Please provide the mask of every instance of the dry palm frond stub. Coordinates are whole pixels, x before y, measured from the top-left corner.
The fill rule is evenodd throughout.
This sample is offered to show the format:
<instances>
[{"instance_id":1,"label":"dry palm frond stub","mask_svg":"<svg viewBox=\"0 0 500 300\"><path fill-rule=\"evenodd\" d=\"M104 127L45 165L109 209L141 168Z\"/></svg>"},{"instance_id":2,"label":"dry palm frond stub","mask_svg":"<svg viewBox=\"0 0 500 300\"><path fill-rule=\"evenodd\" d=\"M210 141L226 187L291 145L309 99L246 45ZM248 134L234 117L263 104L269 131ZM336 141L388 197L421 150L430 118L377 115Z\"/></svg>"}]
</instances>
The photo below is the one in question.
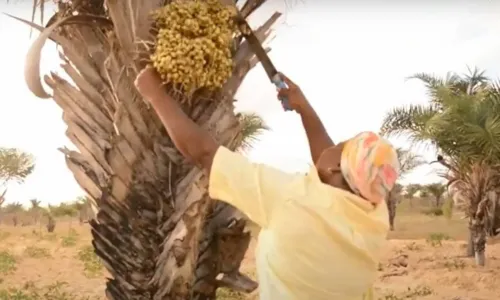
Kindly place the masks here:
<instances>
[{"instance_id":1,"label":"dry palm frond stub","mask_svg":"<svg viewBox=\"0 0 500 300\"><path fill-rule=\"evenodd\" d=\"M191 95L197 90L203 88L213 91L221 87L232 76L233 64L231 52L232 40L237 31L233 20L236 15L237 11L235 6L224 5L218 0L209 0L205 1L197 0L176 0L157 10L153 14L157 29L156 41L153 53L150 58L153 65L165 83L170 84L184 93Z\"/></svg>"}]
</instances>

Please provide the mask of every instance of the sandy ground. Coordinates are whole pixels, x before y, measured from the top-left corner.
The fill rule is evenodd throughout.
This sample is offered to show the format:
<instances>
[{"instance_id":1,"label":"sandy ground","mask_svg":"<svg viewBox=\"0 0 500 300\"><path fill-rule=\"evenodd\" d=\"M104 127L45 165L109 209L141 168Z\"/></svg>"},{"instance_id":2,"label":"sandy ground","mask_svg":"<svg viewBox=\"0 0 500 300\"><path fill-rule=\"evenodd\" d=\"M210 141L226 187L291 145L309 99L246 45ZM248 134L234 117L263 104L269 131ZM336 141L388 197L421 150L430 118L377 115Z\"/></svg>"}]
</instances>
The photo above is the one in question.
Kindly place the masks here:
<instances>
[{"instance_id":1,"label":"sandy ground","mask_svg":"<svg viewBox=\"0 0 500 300\"><path fill-rule=\"evenodd\" d=\"M500 243L491 242L487 247L487 266L482 268L474 266L473 260L464 257L465 249L465 221L423 216L418 214L400 215L395 232L391 233L389 244L380 263L379 277L375 285L378 299L398 300L405 299L490 300L500 299ZM74 223L58 224L55 234L48 234L44 228L0 226L0 299L52 299L56 300L103 299L105 273L90 251L90 236L88 226ZM243 270L250 274L255 274L253 253L254 241L243 264ZM248 295L234 295L221 290L220 299L246 299ZM15 293L32 293L24 298L12 298ZM42 288L37 293L37 287Z\"/></svg>"}]
</instances>

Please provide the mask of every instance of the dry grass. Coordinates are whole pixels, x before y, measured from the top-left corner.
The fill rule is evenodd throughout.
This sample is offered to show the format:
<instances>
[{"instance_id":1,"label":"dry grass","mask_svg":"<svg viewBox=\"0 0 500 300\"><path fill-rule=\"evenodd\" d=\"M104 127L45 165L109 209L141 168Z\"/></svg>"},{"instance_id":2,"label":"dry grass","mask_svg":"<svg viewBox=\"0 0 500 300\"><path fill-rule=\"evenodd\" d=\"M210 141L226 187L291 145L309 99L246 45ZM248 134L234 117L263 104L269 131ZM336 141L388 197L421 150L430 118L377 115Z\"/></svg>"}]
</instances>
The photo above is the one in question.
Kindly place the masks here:
<instances>
[{"instance_id":1,"label":"dry grass","mask_svg":"<svg viewBox=\"0 0 500 300\"><path fill-rule=\"evenodd\" d=\"M375 285L378 299L394 300L409 299L466 299L489 300L497 299L500 294L500 244L489 244L487 250L487 267L478 269L469 258L462 257L465 252L466 221L456 217L448 220L444 217L434 217L422 214L419 208L412 209L404 205L399 208L395 232L390 233L390 241L380 264L379 277ZM87 225L80 225L76 222L66 224L59 222L54 233L48 233L39 227L22 227L0 226L0 300L14 299L25 300L81 300L85 299L98 300L103 299L105 271L91 248L91 236ZM253 249L255 245L254 240L242 266L244 272L255 278L255 269ZM240 299L248 299L249 296L222 290L219 293L219 300ZM254 294L252 299L258 298Z\"/></svg>"}]
</instances>

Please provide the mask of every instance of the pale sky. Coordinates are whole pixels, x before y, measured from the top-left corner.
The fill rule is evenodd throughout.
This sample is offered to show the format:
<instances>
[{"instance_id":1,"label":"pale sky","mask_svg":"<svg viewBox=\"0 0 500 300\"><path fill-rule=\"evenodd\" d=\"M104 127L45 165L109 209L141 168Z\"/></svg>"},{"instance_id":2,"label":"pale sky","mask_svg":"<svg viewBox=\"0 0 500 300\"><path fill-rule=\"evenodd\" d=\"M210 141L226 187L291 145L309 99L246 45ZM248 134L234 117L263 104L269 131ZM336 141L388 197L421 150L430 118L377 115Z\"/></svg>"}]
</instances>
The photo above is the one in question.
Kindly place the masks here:
<instances>
[{"instance_id":1,"label":"pale sky","mask_svg":"<svg viewBox=\"0 0 500 300\"><path fill-rule=\"evenodd\" d=\"M385 112L395 106L413 103L425 103L427 99L423 86L417 82L405 82L405 77L420 71L444 75L448 71L464 72L467 65L488 69L489 76L500 77L500 2L483 0L453 1L307 1L292 2L275 33L276 37L271 43L271 56L277 68L299 84L327 127L334 141L340 141L366 130L378 131ZM45 204L72 200L82 194L57 147L71 146L64 134L66 127L61 118L61 111L52 100L37 99L28 91L23 78L24 58L31 42L28 27L1 14L0 19L0 39L2 43L0 59L0 79L2 83L2 97L0 101L0 146L20 148L34 154L37 160L36 169L23 185L10 184L6 201L26 203L32 198L37 198ZM259 64L247 77L238 93L237 110L258 112L273 130L264 134L249 155L254 161L265 163L287 171L304 171L310 161L307 142L298 115L292 112L283 112L275 96L275 88L269 82ZM406 177L405 182L429 183L439 180L430 166L424 166ZM24 18L30 18L32 1L21 1L10 5L0 4L0 10ZM42 73L57 69L59 65L55 44L47 44L43 53ZM274 10L285 10L284 0L270 0L251 21L259 25ZM419 149L419 153L431 160L436 156L432 150ZM397 146L408 146L404 139L392 140ZM53 13L50 7L45 15Z\"/></svg>"}]
</instances>

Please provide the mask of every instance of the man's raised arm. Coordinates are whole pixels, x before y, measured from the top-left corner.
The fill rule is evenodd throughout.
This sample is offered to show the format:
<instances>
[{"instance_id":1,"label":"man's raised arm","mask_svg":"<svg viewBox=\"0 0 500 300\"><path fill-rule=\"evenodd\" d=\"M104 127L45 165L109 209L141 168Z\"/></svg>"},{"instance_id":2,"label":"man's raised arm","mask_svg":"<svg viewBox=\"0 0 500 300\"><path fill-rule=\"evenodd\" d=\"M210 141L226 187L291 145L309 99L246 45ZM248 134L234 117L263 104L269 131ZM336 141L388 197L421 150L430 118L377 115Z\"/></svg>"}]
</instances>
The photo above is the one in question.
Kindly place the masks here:
<instances>
[{"instance_id":1,"label":"man's raised arm","mask_svg":"<svg viewBox=\"0 0 500 300\"><path fill-rule=\"evenodd\" d=\"M278 97L285 97L287 98L292 109L299 113L308 139L311 155L314 164L316 163L324 150L335 145L329 136L322 122L317 114L307 100L298 86L288 78L281 73L282 78L288 86L288 89L281 89L278 93Z\"/></svg>"},{"instance_id":2,"label":"man's raised arm","mask_svg":"<svg viewBox=\"0 0 500 300\"><path fill-rule=\"evenodd\" d=\"M219 145L208 132L203 129L190 119L184 112L179 105L166 91L157 72L153 68L149 67L141 71L135 82L136 87L140 93L152 106L161 120L176 147L181 153L185 157L209 173L210 172L214 157L219 147Z\"/></svg>"}]
</instances>

